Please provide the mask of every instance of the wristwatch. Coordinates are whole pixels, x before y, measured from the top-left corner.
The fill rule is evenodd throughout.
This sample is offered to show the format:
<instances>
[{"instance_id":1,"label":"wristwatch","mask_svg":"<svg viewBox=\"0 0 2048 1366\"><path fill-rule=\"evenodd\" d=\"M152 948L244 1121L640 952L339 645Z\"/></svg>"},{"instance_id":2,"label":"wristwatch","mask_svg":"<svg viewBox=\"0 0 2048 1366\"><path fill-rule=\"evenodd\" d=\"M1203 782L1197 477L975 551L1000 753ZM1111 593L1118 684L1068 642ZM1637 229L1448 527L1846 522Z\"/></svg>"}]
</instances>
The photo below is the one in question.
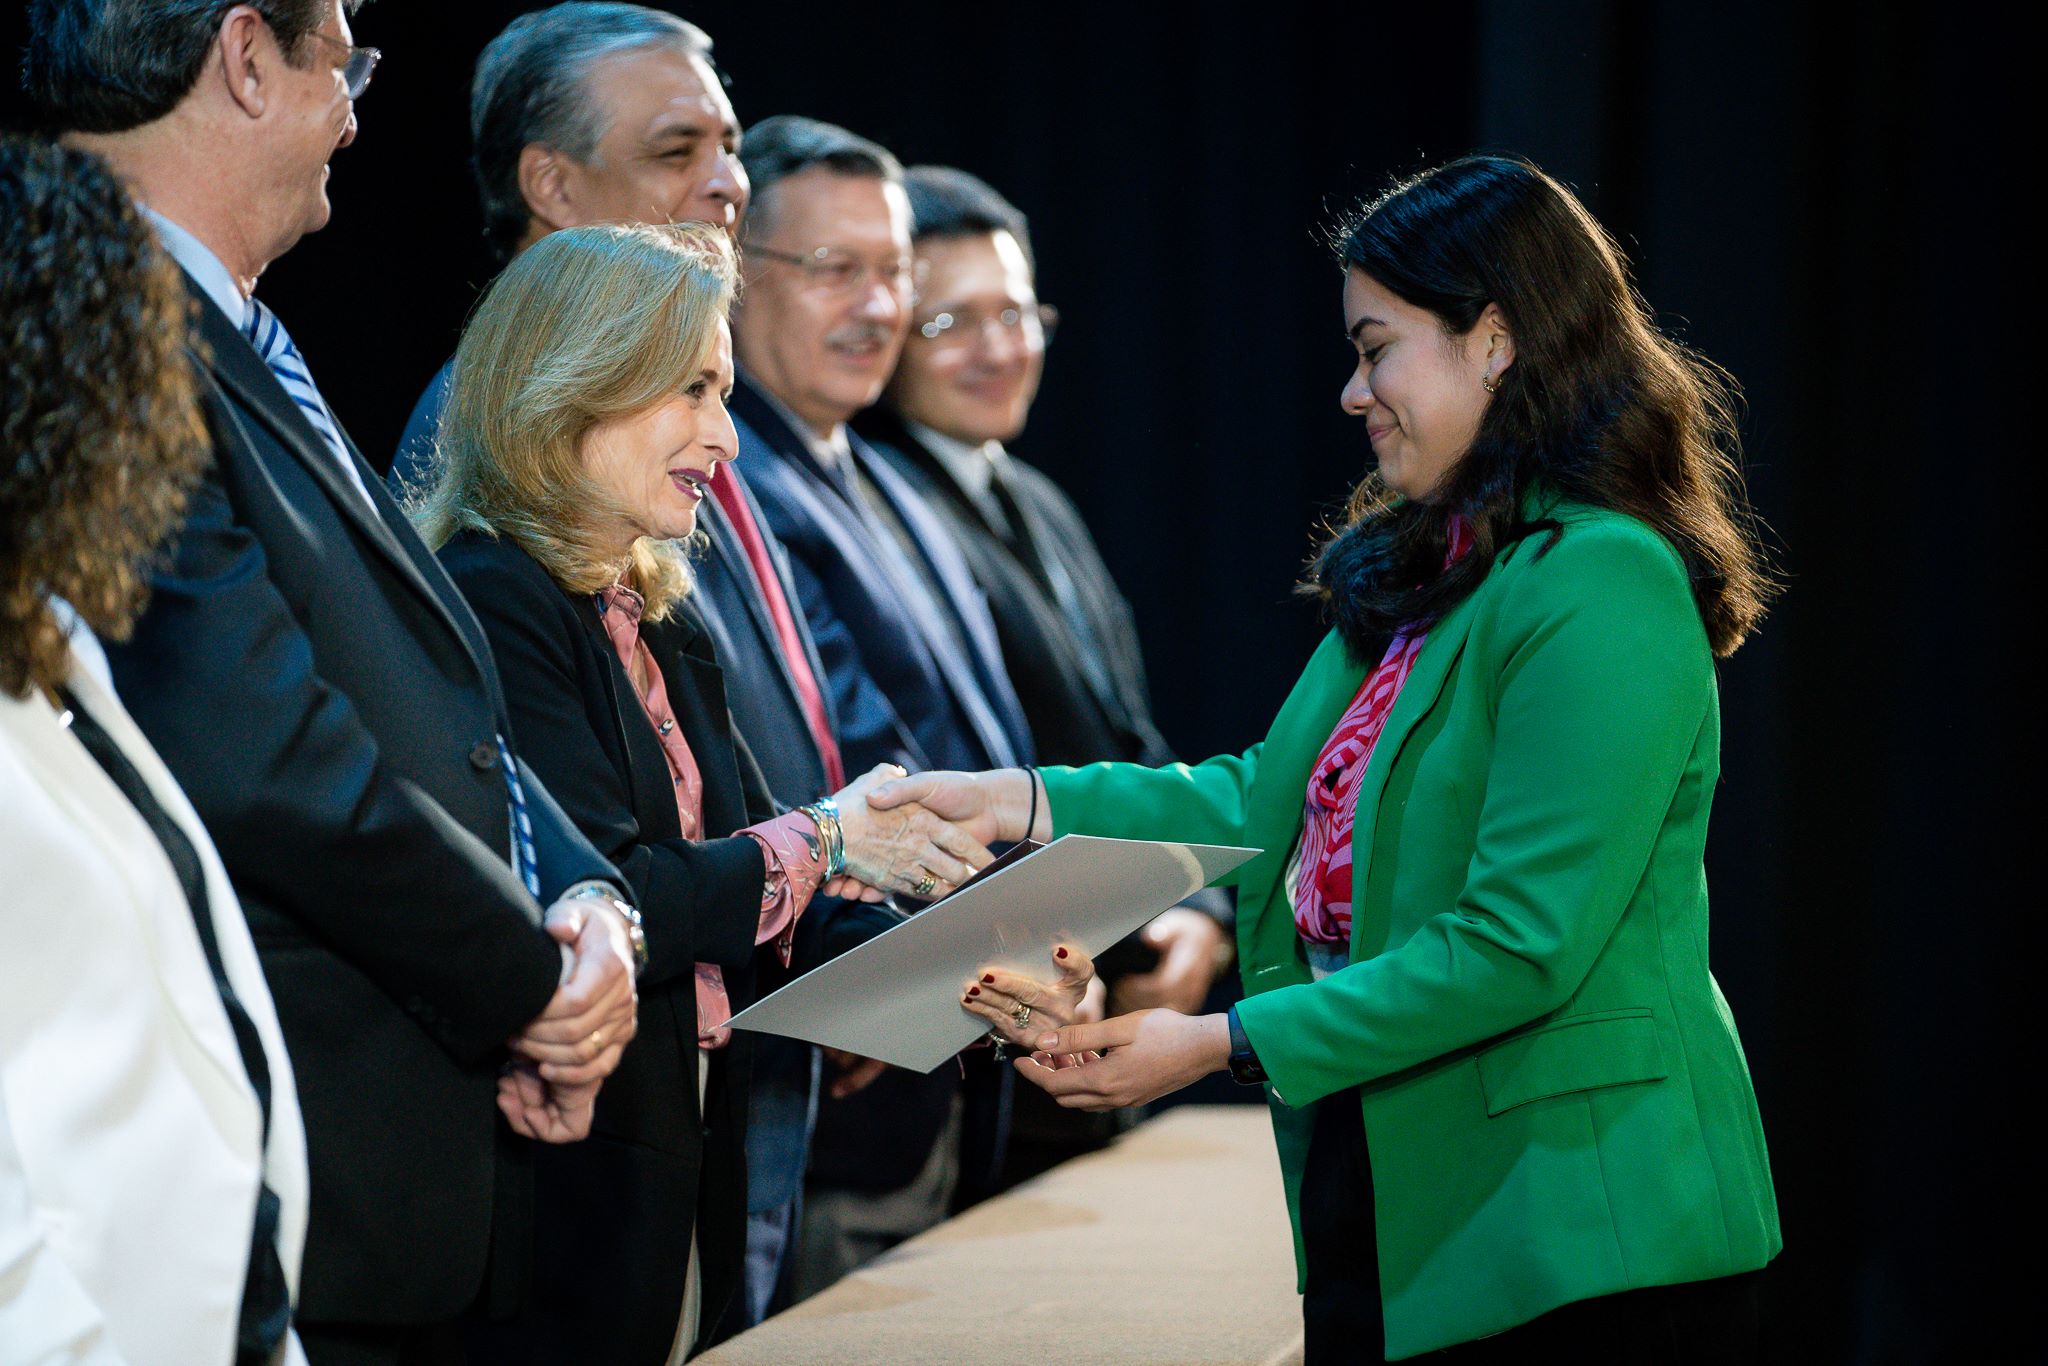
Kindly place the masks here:
<instances>
[{"instance_id":1,"label":"wristwatch","mask_svg":"<svg viewBox=\"0 0 2048 1366\"><path fill-rule=\"evenodd\" d=\"M627 926L627 935L633 951L636 977L647 968L650 956L641 915L635 907L617 895L616 889L606 882L591 880L573 887L564 894L562 899L594 898L603 900L619 913Z\"/></svg>"},{"instance_id":2,"label":"wristwatch","mask_svg":"<svg viewBox=\"0 0 2048 1366\"><path fill-rule=\"evenodd\" d=\"M1226 1017L1229 1034L1230 1050L1228 1058L1228 1069L1233 1080L1242 1085L1260 1085L1266 1083L1268 1079L1241 1024L1236 1007L1228 1008Z\"/></svg>"}]
</instances>

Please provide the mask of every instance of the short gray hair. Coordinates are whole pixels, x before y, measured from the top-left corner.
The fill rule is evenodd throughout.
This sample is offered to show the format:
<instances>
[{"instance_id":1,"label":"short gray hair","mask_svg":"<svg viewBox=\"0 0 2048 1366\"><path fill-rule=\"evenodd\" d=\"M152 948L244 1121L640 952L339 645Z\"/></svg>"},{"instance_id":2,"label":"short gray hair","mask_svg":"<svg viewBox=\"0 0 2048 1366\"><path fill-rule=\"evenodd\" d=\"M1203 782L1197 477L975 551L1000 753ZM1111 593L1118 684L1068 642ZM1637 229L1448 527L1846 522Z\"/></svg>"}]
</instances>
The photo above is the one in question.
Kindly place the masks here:
<instances>
[{"instance_id":1,"label":"short gray hair","mask_svg":"<svg viewBox=\"0 0 2048 1366\"><path fill-rule=\"evenodd\" d=\"M500 259L509 259L527 229L531 215L519 185L519 157L527 146L540 143L580 162L589 162L607 129L605 112L585 89L590 70L604 58L649 47L670 46L715 68L710 37L699 27L664 11L612 0L573 0L517 17L480 53L472 80L471 111L474 164L489 246Z\"/></svg>"},{"instance_id":2,"label":"short gray hair","mask_svg":"<svg viewBox=\"0 0 2048 1366\"><path fill-rule=\"evenodd\" d=\"M904 171L898 159L881 145L838 126L798 115L777 115L747 127L739 158L750 182L752 205L747 224L750 231L760 230L768 215L764 211L774 187L781 181L815 166L823 166L841 175L874 178L898 185L904 184Z\"/></svg>"}]
</instances>

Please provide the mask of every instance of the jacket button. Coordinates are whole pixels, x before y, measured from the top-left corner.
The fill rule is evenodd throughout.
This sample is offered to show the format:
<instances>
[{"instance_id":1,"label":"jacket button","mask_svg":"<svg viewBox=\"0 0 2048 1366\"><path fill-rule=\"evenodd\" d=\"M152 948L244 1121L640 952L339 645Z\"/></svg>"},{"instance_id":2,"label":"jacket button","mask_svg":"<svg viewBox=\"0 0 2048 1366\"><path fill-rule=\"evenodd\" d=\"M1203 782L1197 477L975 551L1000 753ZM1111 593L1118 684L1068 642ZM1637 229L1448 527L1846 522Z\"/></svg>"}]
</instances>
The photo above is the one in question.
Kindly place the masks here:
<instances>
[{"instance_id":1,"label":"jacket button","mask_svg":"<svg viewBox=\"0 0 2048 1366\"><path fill-rule=\"evenodd\" d=\"M469 753L469 760L474 767L481 771L490 771L499 765L499 755L496 745L488 741L479 741Z\"/></svg>"}]
</instances>

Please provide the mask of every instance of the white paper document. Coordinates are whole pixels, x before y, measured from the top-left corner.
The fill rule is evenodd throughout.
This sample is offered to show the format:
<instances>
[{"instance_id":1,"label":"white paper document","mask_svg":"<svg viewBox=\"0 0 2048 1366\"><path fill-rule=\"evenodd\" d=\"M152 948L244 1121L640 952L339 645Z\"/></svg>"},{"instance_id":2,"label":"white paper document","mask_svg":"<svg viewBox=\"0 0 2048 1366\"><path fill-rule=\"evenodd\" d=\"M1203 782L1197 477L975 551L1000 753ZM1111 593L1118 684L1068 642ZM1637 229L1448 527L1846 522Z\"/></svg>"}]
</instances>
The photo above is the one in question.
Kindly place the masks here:
<instances>
[{"instance_id":1,"label":"white paper document","mask_svg":"<svg viewBox=\"0 0 2048 1366\"><path fill-rule=\"evenodd\" d=\"M1056 972L1051 953L1056 944L1075 944L1094 957L1156 916L1260 852L1256 849L1068 835L998 868L912 918L781 988L731 1018L730 1027L794 1037L928 1074L989 1031L988 1023L959 1004L964 984L984 965L996 964L1049 981Z\"/></svg>"}]
</instances>

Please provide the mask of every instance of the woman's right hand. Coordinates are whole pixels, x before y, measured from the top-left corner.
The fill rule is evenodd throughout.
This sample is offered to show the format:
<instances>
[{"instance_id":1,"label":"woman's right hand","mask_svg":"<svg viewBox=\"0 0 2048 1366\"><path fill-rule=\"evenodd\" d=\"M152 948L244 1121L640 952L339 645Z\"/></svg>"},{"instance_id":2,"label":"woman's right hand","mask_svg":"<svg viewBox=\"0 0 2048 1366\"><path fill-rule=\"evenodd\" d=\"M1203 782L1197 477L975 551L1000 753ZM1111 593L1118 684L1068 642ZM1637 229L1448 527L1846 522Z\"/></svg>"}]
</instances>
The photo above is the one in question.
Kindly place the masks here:
<instances>
[{"instance_id":1,"label":"woman's right hand","mask_svg":"<svg viewBox=\"0 0 2048 1366\"><path fill-rule=\"evenodd\" d=\"M981 845L1032 838L1049 838L1052 829L1050 811L1037 775L1033 770L1012 768L975 773L955 771L931 771L883 782L866 796L869 806L886 811L914 801L941 819L956 824ZM1034 788L1039 799L1034 805Z\"/></svg>"},{"instance_id":2,"label":"woman's right hand","mask_svg":"<svg viewBox=\"0 0 2048 1366\"><path fill-rule=\"evenodd\" d=\"M962 987L961 1006L989 1021L1012 1043L1031 1051L1045 1031L1080 1023L1091 1023L1102 1019L1104 995L1091 957L1077 945L1057 944L1049 951L1055 973L1049 982L996 965L988 965Z\"/></svg>"},{"instance_id":3,"label":"woman's right hand","mask_svg":"<svg viewBox=\"0 0 2048 1366\"><path fill-rule=\"evenodd\" d=\"M846 852L845 877L872 888L903 893L928 901L951 892L993 859L983 842L965 825L945 819L908 798L883 804L870 802L870 793L901 779L902 769L883 763L835 795Z\"/></svg>"}]
</instances>

